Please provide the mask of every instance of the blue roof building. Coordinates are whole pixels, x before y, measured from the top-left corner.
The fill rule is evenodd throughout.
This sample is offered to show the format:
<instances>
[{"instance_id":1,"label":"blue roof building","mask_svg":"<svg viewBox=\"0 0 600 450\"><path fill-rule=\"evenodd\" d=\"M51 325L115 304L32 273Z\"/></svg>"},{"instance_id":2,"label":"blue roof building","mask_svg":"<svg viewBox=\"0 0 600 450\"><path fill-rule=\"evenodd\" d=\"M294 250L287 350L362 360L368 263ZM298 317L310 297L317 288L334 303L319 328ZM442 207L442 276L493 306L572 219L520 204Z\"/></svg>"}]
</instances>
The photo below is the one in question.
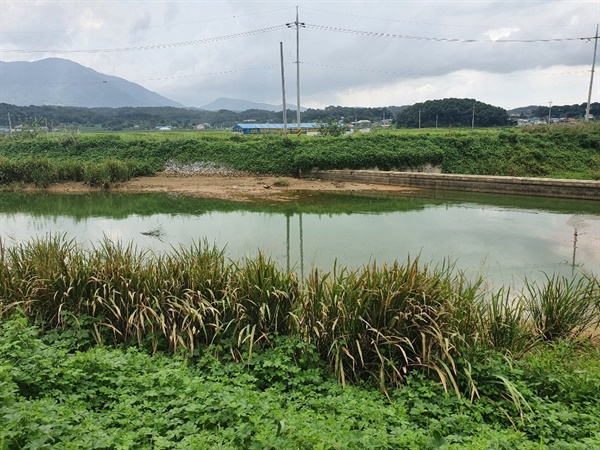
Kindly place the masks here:
<instances>
[{"instance_id":1,"label":"blue roof building","mask_svg":"<svg viewBox=\"0 0 600 450\"><path fill-rule=\"evenodd\" d=\"M236 132L240 132L245 135L250 134L277 133L283 133L283 124L268 124L246 123L239 123L232 128L232 131ZM320 126L318 123L301 123L300 128L304 133L311 131L318 131ZM287 126L288 132L293 133L297 131L298 127L294 124L288 124Z\"/></svg>"}]
</instances>

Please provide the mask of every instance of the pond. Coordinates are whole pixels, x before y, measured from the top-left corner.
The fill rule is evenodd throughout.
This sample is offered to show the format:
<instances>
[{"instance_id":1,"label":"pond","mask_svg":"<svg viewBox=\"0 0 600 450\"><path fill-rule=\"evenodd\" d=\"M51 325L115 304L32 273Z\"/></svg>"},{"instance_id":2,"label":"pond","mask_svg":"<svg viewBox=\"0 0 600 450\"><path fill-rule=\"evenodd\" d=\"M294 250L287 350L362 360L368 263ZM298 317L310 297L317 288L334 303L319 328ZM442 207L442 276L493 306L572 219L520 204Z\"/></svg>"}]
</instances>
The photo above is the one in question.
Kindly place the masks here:
<instances>
[{"instance_id":1,"label":"pond","mask_svg":"<svg viewBox=\"0 0 600 450\"><path fill-rule=\"evenodd\" d=\"M275 259L284 268L290 268L305 276L315 267L329 272L336 264L353 268L372 262L380 264L417 257L423 262L441 263L451 261L460 269L472 274L483 274L495 284L518 285L524 277L541 280L554 273L570 276L582 272L598 276L600 265L600 202L433 191L426 191L421 194L376 196L307 193L288 202L247 204L166 194L125 194L105 192L63 195L47 193L0 192L0 236L5 246L50 234L63 233L85 246L97 245L103 236L155 252L169 251L172 247L185 246L204 240L226 250L226 255L235 260L255 255L259 250Z\"/></svg>"}]
</instances>

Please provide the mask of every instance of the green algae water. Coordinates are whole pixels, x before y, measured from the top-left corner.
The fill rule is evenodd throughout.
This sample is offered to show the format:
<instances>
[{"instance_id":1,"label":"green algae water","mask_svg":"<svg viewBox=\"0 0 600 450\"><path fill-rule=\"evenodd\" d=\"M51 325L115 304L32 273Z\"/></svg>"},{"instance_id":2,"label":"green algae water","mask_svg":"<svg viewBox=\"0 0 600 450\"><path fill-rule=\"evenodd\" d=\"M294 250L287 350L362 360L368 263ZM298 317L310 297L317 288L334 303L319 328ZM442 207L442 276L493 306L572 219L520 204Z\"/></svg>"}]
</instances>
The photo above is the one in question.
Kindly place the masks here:
<instances>
[{"instance_id":1,"label":"green algae water","mask_svg":"<svg viewBox=\"0 0 600 450\"><path fill-rule=\"evenodd\" d=\"M315 267L329 272L335 265L355 268L373 262L381 264L418 257L423 262L441 263L452 262L457 268L473 274L483 274L494 284L517 285L525 278L543 280L546 275L559 274L570 276L583 272L597 276L600 271L600 202L432 191L419 194L378 196L305 193L283 203L261 203L247 204L166 194L124 194L118 193L66 194L0 192L0 237L6 246L55 233L65 234L85 246L94 246L104 237L154 252L163 252L205 240L227 250L226 254L234 261L261 251L276 260L280 265L305 276Z\"/></svg>"}]
</instances>

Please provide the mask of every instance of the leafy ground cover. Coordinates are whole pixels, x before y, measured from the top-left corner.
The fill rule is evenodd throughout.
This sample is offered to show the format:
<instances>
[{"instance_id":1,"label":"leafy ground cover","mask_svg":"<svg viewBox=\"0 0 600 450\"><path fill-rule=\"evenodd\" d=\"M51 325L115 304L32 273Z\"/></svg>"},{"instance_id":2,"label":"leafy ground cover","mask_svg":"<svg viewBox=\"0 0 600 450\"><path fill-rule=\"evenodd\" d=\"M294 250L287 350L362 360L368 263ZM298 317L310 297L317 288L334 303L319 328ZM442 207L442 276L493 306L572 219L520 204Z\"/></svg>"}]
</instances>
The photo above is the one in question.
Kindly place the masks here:
<instances>
[{"instance_id":1,"label":"leafy ground cover","mask_svg":"<svg viewBox=\"0 0 600 450\"><path fill-rule=\"evenodd\" d=\"M501 355L489 354L473 369L487 373L489 381L481 386L481 397L472 402L444 392L440 385L418 375L409 377L405 386L390 392L390 398L367 386L342 387L320 363L314 348L293 339L280 339L275 348L258 353L245 364L213 356L219 349L211 349L194 361L158 354L151 356L136 348L91 347L81 351L81 338L69 332L42 333L21 317L3 321L0 330L0 448L157 448L340 449L361 448L396 449L591 449L600 447L600 352L594 348L578 346L560 341L509 365ZM500 376L510 380L521 397L522 416L498 389Z\"/></svg>"}]
</instances>

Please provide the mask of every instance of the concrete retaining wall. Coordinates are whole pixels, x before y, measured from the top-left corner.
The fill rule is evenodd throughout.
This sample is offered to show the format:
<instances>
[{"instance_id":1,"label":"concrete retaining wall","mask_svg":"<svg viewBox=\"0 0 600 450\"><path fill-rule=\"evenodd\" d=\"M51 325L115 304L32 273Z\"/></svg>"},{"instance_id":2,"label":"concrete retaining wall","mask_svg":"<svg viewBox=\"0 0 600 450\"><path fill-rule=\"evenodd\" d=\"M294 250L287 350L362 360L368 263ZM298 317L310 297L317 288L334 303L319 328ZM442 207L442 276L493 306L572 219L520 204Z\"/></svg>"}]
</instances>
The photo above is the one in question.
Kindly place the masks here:
<instances>
[{"instance_id":1,"label":"concrete retaining wall","mask_svg":"<svg viewBox=\"0 0 600 450\"><path fill-rule=\"evenodd\" d=\"M540 178L489 176L404 172L390 172L374 170L320 170L312 172L310 176L325 180L395 185L424 188L508 194L600 200L600 181L569 180Z\"/></svg>"}]
</instances>

